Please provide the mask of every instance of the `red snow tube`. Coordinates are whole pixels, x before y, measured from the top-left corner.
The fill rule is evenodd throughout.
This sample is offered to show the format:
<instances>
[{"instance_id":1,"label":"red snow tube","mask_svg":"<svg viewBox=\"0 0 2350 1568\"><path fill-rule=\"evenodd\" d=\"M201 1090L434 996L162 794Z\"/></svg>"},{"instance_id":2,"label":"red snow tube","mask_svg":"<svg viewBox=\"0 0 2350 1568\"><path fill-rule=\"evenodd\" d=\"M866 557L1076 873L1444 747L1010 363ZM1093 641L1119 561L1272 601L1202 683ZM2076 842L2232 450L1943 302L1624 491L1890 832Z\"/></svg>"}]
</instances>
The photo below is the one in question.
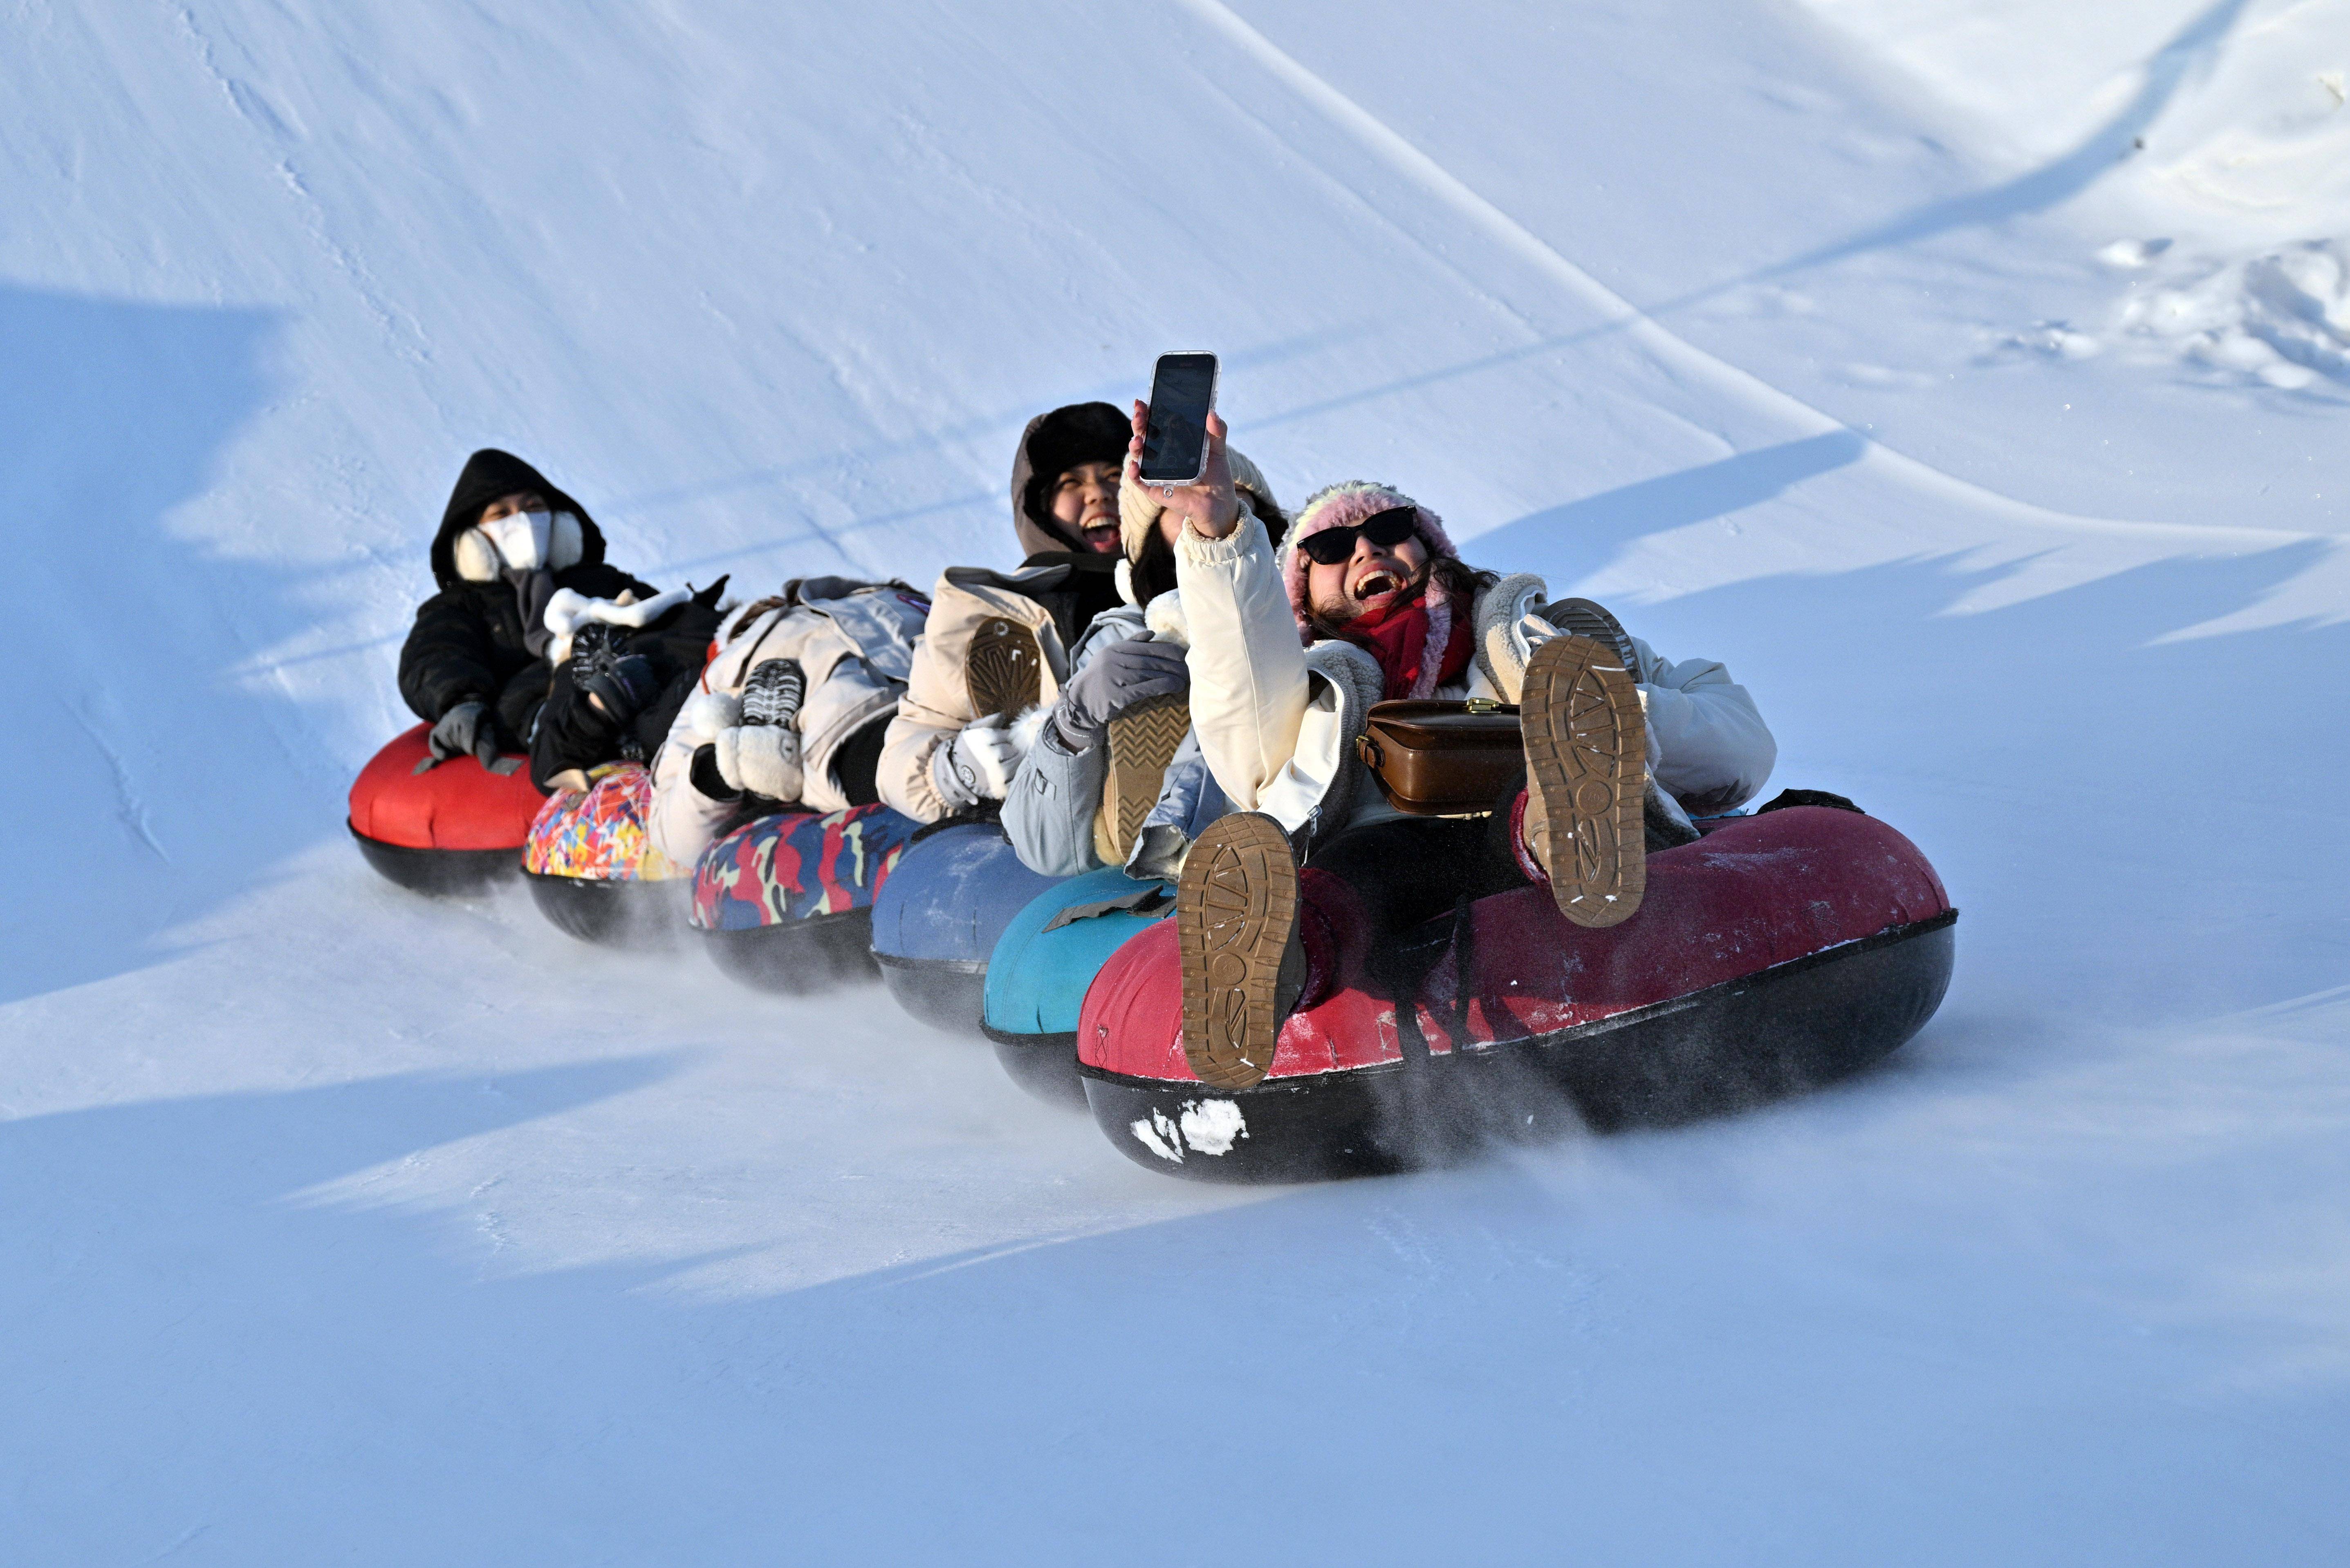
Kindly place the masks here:
<instances>
[{"instance_id":1,"label":"red snow tube","mask_svg":"<svg viewBox=\"0 0 2350 1568\"><path fill-rule=\"evenodd\" d=\"M519 855L544 799L531 783L525 765L504 774L488 771L471 756L450 759L419 774L418 766L430 758L429 726L420 724L390 742L361 771L349 795L348 825L367 862L386 877L413 890L430 893L470 892L519 869Z\"/></svg>"},{"instance_id":2,"label":"red snow tube","mask_svg":"<svg viewBox=\"0 0 2350 1568\"><path fill-rule=\"evenodd\" d=\"M1570 1127L1667 1124L1741 1108L1837 1079L1883 1057L1916 1033L1939 1007L1952 970L1956 915L1931 865L1898 831L1856 811L1804 805L1729 821L1697 843L1650 856L1645 900L1637 917L1609 929L1577 929L1558 914L1545 888L1527 888L1485 898L1407 939L1432 949L1433 965L1406 1012L1354 972L1330 995L1288 1018L1265 1080L1238 1093L1208 1089L1185 1061L1175 921L1168 920L1135 937L1111 959L1088 992L1079 1020L1079 1068L1097 1123L1138 1164L1205 1180L1289 1180L1386 1170L1440 1161L1496 1138L1535 1138Z\"/></svg>"}]
</instances>

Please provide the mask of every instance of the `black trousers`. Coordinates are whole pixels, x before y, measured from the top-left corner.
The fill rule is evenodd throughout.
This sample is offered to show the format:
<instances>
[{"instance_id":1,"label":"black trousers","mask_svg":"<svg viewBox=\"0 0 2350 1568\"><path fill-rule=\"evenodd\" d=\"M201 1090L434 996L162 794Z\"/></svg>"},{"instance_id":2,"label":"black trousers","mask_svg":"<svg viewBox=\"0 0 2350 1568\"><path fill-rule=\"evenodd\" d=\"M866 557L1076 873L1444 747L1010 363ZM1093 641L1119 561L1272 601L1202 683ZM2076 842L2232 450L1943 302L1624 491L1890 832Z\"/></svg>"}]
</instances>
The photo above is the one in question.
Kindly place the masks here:
<instances>
[{"instance_id":1,"label":"black trousers","mask_svg":"<svg viewBox=\"0 0 2350 1568\"><path fill-rule=\"evenodd\" d=\"M1506 807L1482 817L1392 820L1343 831L1310 857L1307 865L1343 880L1362 900L1370 928L1370 977L1388 988L1414 986L1442 955L1451 937L1450 927L1412 939L1419 927L1455 910L1461 903L1529 885L1513 852L1510 811Z\"/></svg>"}]
</instances>

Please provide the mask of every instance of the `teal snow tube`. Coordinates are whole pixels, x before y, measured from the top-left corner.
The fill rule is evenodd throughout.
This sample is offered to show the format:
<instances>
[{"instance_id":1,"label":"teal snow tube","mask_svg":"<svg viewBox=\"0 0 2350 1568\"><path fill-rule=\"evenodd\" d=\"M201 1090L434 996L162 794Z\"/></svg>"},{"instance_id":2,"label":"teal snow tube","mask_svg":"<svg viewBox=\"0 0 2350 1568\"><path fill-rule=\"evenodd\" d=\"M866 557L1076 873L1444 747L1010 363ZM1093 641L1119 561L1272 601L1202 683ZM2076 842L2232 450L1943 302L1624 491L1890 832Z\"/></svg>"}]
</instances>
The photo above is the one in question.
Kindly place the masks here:
<instances>
[{"instance_id":1,"label":"teal snow tube","mask_svg":"<svg viewBox=\"0 0 2350 1568\"><path fill-rule=\"evenodd\" d=\"M1042 1099L1076 1107L1086 1106L1085 1091L1076 1071L1076 1033L1080 1006L1096 974L1126 942L1173 911L1172 888L1156 880L1139 880L1112 866L1052 887L1030 900L1010 922L995 945L985 976L983 1028L1005 1069L1024 1089Z\"/></svg>"}]
</instances>

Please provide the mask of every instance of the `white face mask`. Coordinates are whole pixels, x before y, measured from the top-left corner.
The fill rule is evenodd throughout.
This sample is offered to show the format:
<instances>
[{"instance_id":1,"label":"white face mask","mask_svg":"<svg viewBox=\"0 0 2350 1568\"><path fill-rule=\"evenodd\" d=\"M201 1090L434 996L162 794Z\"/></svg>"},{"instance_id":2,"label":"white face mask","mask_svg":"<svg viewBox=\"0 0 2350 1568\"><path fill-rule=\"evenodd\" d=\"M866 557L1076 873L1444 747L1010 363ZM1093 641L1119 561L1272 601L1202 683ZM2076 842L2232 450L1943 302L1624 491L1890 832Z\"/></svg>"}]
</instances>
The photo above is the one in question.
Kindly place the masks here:
<instances>
[{"instance_id":1,"label":"white face mask","mask_svg":"<svg viewBox=\"0 0 2350 1568\"><path fill-rule=\"evenodd\" d=\"M517 570L536 570L547 563L553 514L547 510L512 514L479 524L482 532L489 538L508 567Z\"/></svg>"}]
</instances>

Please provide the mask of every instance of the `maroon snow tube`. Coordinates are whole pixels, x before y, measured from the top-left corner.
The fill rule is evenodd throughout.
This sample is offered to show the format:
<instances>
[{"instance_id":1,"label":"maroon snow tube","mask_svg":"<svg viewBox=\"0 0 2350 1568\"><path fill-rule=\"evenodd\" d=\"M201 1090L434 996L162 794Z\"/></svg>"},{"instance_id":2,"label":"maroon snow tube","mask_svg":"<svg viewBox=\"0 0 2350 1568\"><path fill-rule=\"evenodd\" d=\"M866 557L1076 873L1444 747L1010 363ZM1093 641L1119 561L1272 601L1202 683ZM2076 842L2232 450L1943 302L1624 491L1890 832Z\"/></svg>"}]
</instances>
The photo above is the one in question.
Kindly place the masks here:
<instances>
[{"instance_id":1,"label":"maroon snow tube","mask_svg":"<svg viewBox=\"0 0 2350 1568\"><path fill-rule=\"evenodd\" d=\"M1412 936L1440 950L1408 1012L1376 992L1350 958L1335 992L1288 1018L1265 1080L1238 1093L1208 1089L1184 1058L1175 921L1144 930L1116 954L1090 988L1079 1020L1079 1068L1097 1123L1137 1163L1200 1180L1305 1180L1441 1162L1497 1138L1536 1139L1572 1127L1669 1124L1732 1111L1836 1080L1884 1057L1917 1033L1939 1007L1952 971L1956 913L1930 864L1900 833L1859 811L1803 805L1728 821L1697 843L1650 856L1644 905L1634 918L1608 929L1577 929L1558 914L1545 888L1491 896Z\"/></svg>"}]
</instances>

